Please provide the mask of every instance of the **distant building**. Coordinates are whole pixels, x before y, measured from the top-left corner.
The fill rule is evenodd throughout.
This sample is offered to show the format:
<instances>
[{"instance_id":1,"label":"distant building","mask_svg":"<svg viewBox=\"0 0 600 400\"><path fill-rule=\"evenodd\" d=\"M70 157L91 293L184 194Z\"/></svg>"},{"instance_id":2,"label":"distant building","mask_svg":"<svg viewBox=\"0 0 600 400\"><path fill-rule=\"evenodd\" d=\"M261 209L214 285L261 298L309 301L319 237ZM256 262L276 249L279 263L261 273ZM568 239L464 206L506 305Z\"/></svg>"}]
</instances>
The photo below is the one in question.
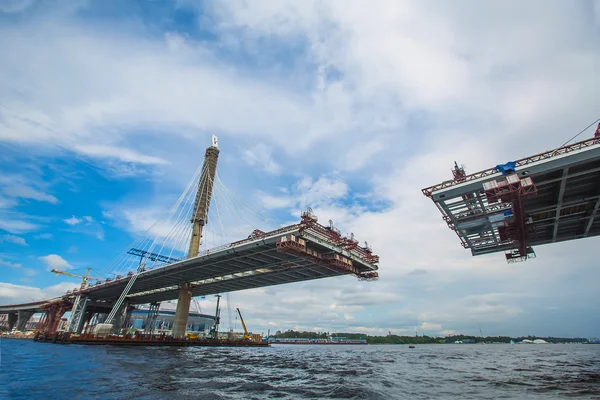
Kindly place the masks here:
<instances>
[{"instance_id":1,"label":"distant building","mask_svg":"<svg viewBox=\"0 0 600 400\"><path fill-rule=\"evenodd\" d=\"M25 326L25 330L35 330L39 321L40 316L39 314L37 315L33 315L28 321ZM8 329L9 325L8 320L8 314L0 314L0 326L4 329Z\"/></svg>"},{"instance_id":2,"label":"distant building","mask_svg":"<svg viewBox=\"0 0 600 400\"><path fill-rule=\"evenodd\" d=\"M160 304L156 320L155 331L159 332L170 331L172 328L176 310L176 303L164 302ZM187 329L188 331L201 333L210 330L215 322L215 316L204 314L197 311L190 310L188 318L188 324ZM146 329L149 305L142 305L136 306L136 310L132 311L131 316L128 322L128 328L132 328L142 330Z\"/></svg>"}]
</instances>

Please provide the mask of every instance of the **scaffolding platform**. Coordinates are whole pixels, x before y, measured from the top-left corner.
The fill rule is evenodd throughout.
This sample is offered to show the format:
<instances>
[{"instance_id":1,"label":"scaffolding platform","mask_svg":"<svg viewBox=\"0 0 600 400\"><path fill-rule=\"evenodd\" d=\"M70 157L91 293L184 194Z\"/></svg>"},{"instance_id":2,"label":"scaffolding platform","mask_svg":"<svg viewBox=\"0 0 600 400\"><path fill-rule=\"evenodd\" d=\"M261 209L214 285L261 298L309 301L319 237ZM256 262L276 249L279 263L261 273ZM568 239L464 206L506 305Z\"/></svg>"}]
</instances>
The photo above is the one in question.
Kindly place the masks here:
<instances>
[{"instance_id":1,"label":"scaffolding platform","mask_svg":"<svg viewBox=\"0 0 600 400\"><path fill-rule=\"evenodd\" d=\"M504 251L508 262L524 261L535 256L533 246L578 239L600 235L600 219L598 215L600 204L600 137L596 137L468 175L456 164L453 171L454 179L423 189L423 194L432 199L450 229L456 232L463 247L470 250L473 256Z\"/></svg>"}]
</instances>

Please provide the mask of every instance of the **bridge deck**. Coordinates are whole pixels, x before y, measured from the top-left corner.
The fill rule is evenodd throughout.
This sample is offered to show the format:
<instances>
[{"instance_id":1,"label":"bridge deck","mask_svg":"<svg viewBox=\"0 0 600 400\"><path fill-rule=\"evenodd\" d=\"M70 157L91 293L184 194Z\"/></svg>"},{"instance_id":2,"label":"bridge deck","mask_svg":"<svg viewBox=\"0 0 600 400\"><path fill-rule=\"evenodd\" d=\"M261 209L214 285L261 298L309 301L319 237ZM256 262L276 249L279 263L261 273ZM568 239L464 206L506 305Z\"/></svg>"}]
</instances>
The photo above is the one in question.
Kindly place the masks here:
<instances>
[{"instance_id":1,"label":"bridge deck","mask_svg":"<svg viewBox=\"0 0 600 400\"><path fill-rule=\"evenodd\" d=\"M178 285L185 282L191 282L193 295L206 295L307 280L339 275L344 273L294 255L278 251L276 243L283 236L291 234L307 239L307 246L323 254L332 253L341 254L353 260L353 265L361 272L375 271L377 267L368 263L345 250L339 248L318 237L318 233L307 230L300 234L300 225L294 225L286 229L279 230L272 235L231 245L200 256L145 271L139 274L129 293L128 299L131 304L141 304L151 302L178 299ZM86 288L81 292L93 299L117 299L130 279L126 278Z\"/></svg>"},{"instance_id":2,"label":"bridge deck","mask_svg":"<svg viewBox=\"0 0 600 400\"><path fill-rule=\"evenodd\" d=\"M336 243L323 227L315 223L305 224L301 223L283 228L264 234L259 237L247 239L206 252L197 257L176 262L139 273L128 295L129 304L143 304L151 302L177 299L180 285L186 282L192 282L192 292L194 296L207 295L322 278L351 273L357 275L373 272L378 269L376 260L365 260L364 251L352 246L342 245L343 237ZM79 293L88 296L96 306L101 307L103 303L108 308L121 294L131 277L127 276L120 279L87 287L80 291L68 293L62 298L72 298ZM276 244L284 238L303 238L304 250L299 252L281 251ZM45 301L28 304L0 306L0 313L13 312L20 309L27 310L41 310ZM329 260L337 255L351 261L351 265L333 266L318 257L324 256Z\"/></svg>"},{"instance_id":3,"label":"bridge deck","mask_svg":"<svg viewBox=\"0 0 600 400\"><path fill-rule=\"evenodd\" d=\"M532 221L533 231L528 234L527 244L531 246L576 239L600 235L600 219L598 215L600 204L600 140L596 138L576 143L551 151L516 161L515 173L521 178L530 177L537 188L537 195L523 198L524 215ZM465 248L469 248L473 255L477 255L514 249L516 244L501 239L497 229L492 224L490 217L511 209L512 204L488 203L483 190L484 183L495 181L504 176L494 168L469 175L459 181L450 180L422 190L424 194L432 199L439 209L450 227L454 228Z\"/></svg>"}]
</instances>

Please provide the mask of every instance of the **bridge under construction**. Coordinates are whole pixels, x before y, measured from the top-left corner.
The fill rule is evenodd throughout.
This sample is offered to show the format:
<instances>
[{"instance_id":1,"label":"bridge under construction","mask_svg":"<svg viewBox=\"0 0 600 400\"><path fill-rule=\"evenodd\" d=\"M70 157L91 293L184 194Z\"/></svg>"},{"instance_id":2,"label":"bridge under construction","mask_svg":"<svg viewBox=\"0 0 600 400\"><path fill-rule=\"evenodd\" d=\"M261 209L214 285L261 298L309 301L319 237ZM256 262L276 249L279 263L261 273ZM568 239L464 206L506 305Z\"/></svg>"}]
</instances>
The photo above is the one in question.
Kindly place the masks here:
<instances>
[{"instance_id":1,"label":"bridge under construction","mask_svg":"<svg viewBox=\"0 0 600 400\"><path fill-rule=\"evenodd\" d=\"M523 261L535 257L534 246L595 236L600 235L600 219L598 215L600 207L600 124L592 138L468 175L463 168L455 164L452 179L430 187L422 189L423 194L433 200L449 228L456 232L463 247L470 250L473 256L503 251L509 263Z\"/></svg>"},{"instance_id":2,"label":"bridge under construction","mask_svg":"<svg viewBox=\"0 0 600 400\"><path fill-rule=\"evenodd\" d=\"M171 231L182 231L176 236L188 242L183 257L174 256L173 246L165 245L166 239L155 238L144 248L131 248L126 255L137 261L137 267L125 274L91 284L85 279L81 286L57 298L30 303L0 306L0 313L9 314L9 325L22 329L27 320L35 313L44 313L38 325L38 332L53 335L57 330L58 324L65 311L71 311L66 331L75 335L101 321L103 326L112 325L112 332L119 332L127 315L135 305L150 303L149 320L161 301L178 299L172 333L173 337L185 338L190 304L193 297L344 275L353 275L362 280L378 280L378 258L367 245L361 247L353 235L343 236L331 223L327 226L320 224L310 208L302 214L298 223L267 231L255 229L246 238L202 251L200 250L214 187L219 150L216 137L213 136L213 143L206 151L203 166L194 184L188 185L187 192L195 192L186 217L181 210L175 212L180 220L188 220L187 225L176 227Z\"/></svg>"}]
</instances>

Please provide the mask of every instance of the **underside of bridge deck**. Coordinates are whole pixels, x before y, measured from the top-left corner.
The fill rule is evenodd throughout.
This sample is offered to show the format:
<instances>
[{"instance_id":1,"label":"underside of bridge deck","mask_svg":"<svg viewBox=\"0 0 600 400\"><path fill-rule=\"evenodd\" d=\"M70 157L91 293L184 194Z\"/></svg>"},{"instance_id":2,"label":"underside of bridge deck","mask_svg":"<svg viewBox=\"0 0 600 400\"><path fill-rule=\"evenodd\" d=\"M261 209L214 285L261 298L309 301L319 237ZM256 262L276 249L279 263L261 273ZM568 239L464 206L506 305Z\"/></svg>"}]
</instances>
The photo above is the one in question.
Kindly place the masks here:
<instances>
[{"instance_id":1,"label":"underside of bridge deck","mask_svg":"<svg viewBox=\"0 0 600 400\"><path fill-rule=\"evenodd\" d=\"M526 241L526 247L596 236L600 235L600 220L598 216L600 207L600 138L593 138L511 163L470 175L463 175L464 169L455 166L455 179L423 190L424 194L434 201L448 225L459 237L463 247L470 249L473 255L477 255L517 249L521 241ZM518 183L530 185L526 189ZM507 165L508 172L501 172ZM511 186L516 187L511 194Z\"/></svg>"}]
</instances>

